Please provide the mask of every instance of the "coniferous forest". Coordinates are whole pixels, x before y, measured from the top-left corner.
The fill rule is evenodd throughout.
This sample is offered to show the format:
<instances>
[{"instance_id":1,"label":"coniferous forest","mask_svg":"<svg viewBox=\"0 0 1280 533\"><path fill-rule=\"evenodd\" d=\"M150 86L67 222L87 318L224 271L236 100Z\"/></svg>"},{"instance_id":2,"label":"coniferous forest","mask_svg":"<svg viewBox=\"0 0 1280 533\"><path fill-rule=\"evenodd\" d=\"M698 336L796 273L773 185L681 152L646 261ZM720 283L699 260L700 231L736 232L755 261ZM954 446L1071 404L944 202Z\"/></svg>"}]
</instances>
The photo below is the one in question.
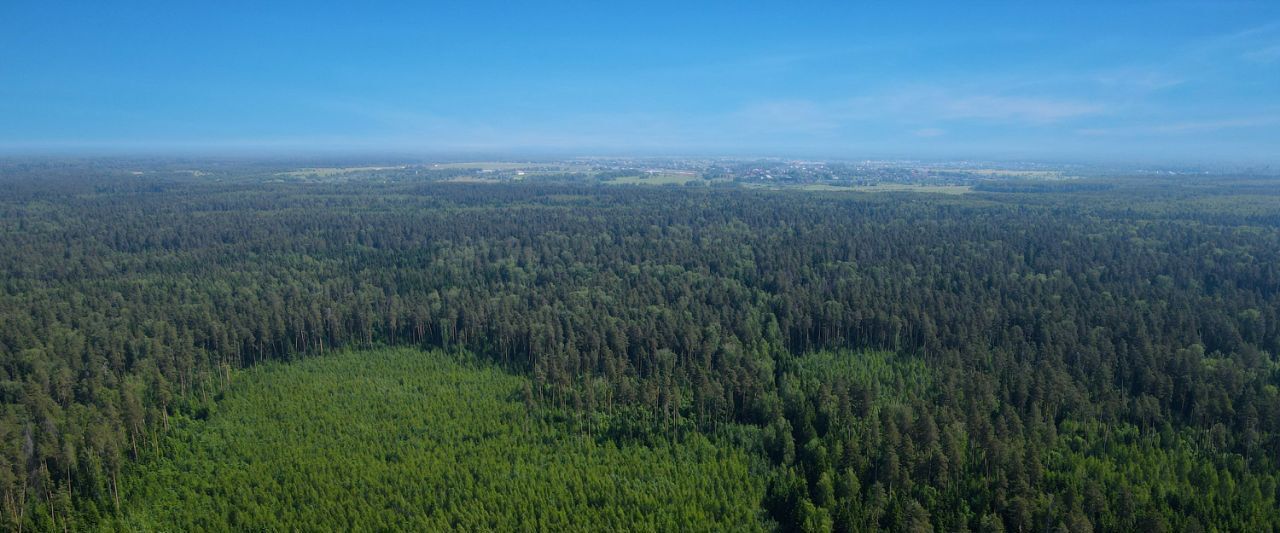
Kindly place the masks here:
<instances>
[{"instance_id":1,"label":"coniferous forest","mask_svg":"<svg viewBox=\"0 0 1280 533\"><path fill-rule=\"evenodd\" d=\"M412 177L340 180L263 179L227 171L204 176L10 165L0 180L0 527L9 531L293 529L598 529L844 531L1273 531L1280 522L1280 181L1239 176L985 181L963 195L600 185L578 179L498 184L452 183Z\"/></svg>"}]
</instances>

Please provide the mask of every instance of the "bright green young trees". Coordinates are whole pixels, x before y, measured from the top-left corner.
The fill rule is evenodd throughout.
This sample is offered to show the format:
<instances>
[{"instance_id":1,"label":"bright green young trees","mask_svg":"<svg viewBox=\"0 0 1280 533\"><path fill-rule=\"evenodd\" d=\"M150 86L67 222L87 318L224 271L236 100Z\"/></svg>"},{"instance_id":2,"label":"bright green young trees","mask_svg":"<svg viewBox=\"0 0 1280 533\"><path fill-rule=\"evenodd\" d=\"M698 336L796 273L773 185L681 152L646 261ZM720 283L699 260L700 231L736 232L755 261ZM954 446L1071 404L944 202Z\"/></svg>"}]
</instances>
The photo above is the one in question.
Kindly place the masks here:
<instances>
[{"instance_id":1,"label":"bright green young trees","mask_svg":"<svg viewBox=\"0 0 1280 533\"><path fill-rule=\"evenodd\" d=\"M463 362L464 357L407 349L348 352L286 365L271 364L242 373L206 421L183 419L162 443L163 451L136 464L123 482L125 514L109 526L144 530L253 529L542 530L753 530L763 528L757 504L763 491L762 476L751 473L752 464L760 465L747 450L714 444L695 433L682 443L622 444L570 430L564 421L548 412L529 409L518 399L528 380L490 367Z\"/></svg>"}]
</instances>

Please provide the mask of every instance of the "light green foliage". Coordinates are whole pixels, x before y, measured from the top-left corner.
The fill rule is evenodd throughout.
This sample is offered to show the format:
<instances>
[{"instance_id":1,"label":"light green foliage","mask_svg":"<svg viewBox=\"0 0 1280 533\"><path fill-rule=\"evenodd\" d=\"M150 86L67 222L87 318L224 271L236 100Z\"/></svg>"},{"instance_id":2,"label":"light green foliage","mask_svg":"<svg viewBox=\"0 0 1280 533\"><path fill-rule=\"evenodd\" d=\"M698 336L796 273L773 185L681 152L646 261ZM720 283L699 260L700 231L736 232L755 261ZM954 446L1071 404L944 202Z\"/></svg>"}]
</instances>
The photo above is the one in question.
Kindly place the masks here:
<instances>
[{"instance_id":1,"label":"light green foliage","mask_svg":"<svg viewBox=\"0 0 1280 533\"><path fill-rule=\"evenodd\" d=\"M1103 530L1122 530L1140 527L1142 519L1157 520L1177 531L1195 530L1205 524L1195 516L1208 518L1211 523L1225 525L1229 530L1250 531L1268 531L1280 523L1280 508L1277 504L1277 476L1256 465L1253 472L1244 458L1236 454L1216 452L1203 444L1210 435L1196 435L1190 431L1174 432L1170 427L1161 432L1145 431L1130 425L1106 426L1095 423L1085 423L1063 422L1056 445L1046 455L1047 481L1084 508L1103 495L1118 495L1120 501L1130 507L1100 512L1097 525ZM1183 515L1164 512L1168 508L1183 509Z\"/></svg>"},{"instance_id":2,"label":"light green foliage","mask_svg":"<svg viewBox=\"0 0 1280 533\"><path fill-rule=\"evenodd\" d=\"M528 411L520 398L526 378L459 361L462 357L404 349L344 353L287 364L269 364L242 374L207 421L185 420L165 440L166 454L137 464L126 482L125 517L109 527L149 530L335 529L466 530L760 530L757 506L763 491L761 478L749 474L749 455L745 450L717 446L696 433L682 443L620 444L571 431L537 411Z\"/></svg>"},{"instance_id":3,"label":"light green foliage","mask_svg":"<svg viewBox=\"0 0 1280 533\"><path fill-rule=\"evenodd\" d=\"M858 352L847 350L827 350L812 353L796 358L791 376L805 384L816 385L821 383L859 386L867 390L871 397L878 400L867 408L877 408L887 403L901 403L909 398L923 396L929 391L933 376L921 358L908 357L885 351L872 351Z\"/></svg>"}]
</instances>

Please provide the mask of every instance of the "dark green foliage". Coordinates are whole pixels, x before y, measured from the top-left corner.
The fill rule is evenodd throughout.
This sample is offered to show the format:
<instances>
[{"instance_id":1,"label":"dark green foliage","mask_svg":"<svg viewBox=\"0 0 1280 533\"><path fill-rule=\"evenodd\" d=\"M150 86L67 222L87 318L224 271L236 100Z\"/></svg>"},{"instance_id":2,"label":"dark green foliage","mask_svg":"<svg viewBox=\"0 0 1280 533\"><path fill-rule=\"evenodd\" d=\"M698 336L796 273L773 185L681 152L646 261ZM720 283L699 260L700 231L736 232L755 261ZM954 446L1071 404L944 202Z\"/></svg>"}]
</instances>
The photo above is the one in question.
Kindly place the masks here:
<instances>
[{"instance_id":1,"label":"dark green foliage","mask_svg":"<svg viewBox=\"0 0 1280 533\"><path fill-rule=\"evenodd\" d=\"M398 174L370 181L277 182L234 175L67 178L39 165L8 170L0 211L0 518L8 529L60 529L121 521L137 504L120 478L132 460L165 451L193 420L218 424L235 370L266 361L288 361L350 347L396 345L467 350L530 381L512 389L511 405L556 414L568 428L605 446L666 446L710 436L717 447L753 446L773 464L758 504L784 529L1024 530L1067 529L1259 530L1275 527L1280 448L1280 187L1273 181L1236 178L1185 183L1113 180L1105 186L1001 187L966 197L515 185L429 183Z\"/></svg>"}]
</instances>

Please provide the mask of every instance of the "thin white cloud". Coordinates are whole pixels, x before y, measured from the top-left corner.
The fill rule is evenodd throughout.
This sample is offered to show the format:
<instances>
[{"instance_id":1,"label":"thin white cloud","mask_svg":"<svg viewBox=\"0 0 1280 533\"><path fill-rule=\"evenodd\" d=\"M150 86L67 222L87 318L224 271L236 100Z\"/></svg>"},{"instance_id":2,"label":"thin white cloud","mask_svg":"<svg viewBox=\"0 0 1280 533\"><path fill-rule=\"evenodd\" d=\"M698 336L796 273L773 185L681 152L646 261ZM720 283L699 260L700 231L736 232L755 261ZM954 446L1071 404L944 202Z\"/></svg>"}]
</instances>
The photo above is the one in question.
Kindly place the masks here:
<instances>
[{"instance_id":1,"label":"thin white cloud","mask_svg":"<svg viewBox=\"0 0 1280 533\"><path fill-rule=\"evenodd\" d=\"M1249 62L1266 64L1280 59L1280 21L1274 21L1238 31L1221 35L1200 41L1191 48L1188 55L1202 62L1211 62L1225 58L1229 58Z\"/></svg>"},{"instance_id":2,"label":"thin white cloud","mask_svg":"<svg viewBox=\"0 0 1280 533\"><path fill-rule=\"evenodd\" d=\"M1269 64L1280 60L1280 43L1263 48L1246 52L1242 56L1247 60L1258 63Z\"/></svg>"},{"instance_id":3,"label":"thin white cloud","mask_svg":"<svg viewBox=\"0 0 1280 533\"><path fill-rule=\"evenodd\" d=\"M931 101L936 105L936 113L942 119L973 119L1041 123L1057 122L1061 120L1100 113L1106 108L1102 104L1092 102L1052 98L993 95L965 95L955 96L945 95Z\"/></svg>"},{"instance_id":4,"label":"thin white cloud","mask_svg":"<svg viewBox=\"0 0 1280 533\"><path fill-rule=\"evenodd\" d=\"M1103 70L1093 74L1091 81L1103 87L1131 93L1145 94L1170 88L1185 84L1187 80L1185 77L1173 74L1163 69L1148 67L1126 67Z\"/></svg>"},{"instance_id":5,"label":"thin white cloud","mask_svg":"<svg viewBox=\"0 0 1280 533\"><path fill-rule=\"evenodd\" d=\"M1180 133L1214 131L1229 129L1257 127L1280 123L1280 116L1260 116L1252 117L1180 122L1156 126L1152 130L1162 133Z\"/></svg>"},{"instance_id":6,"label":"thin white cloud","mask_svg":"<svg viewBox=\"0 0 1280 533\"><path fill-rule=\"evenodd\" d=\"M1109 108L1101 102L1041 96L1008 95L995 92L979 92L968 90L951 90L935 87L907 87L840 100L822 101L793 99L758 102L746 106L731 115L732 122L754 129L771 129L817 133L835 131L847 126L855 126L862 122L897 123L916 128L908 131L939 134L943 131L932 127L920 128L920 124L938 121L996 123L1008 125L1035 126L1049 124L1106 112Z\"/></svg>"},{"instance_id":7,"label":"thin white cloud","mask_svg":"<svg viewBox=\"0 0 1280 533\"><path fill-rule=\"evenodd\" d=\"M1075 130L1078 135L1099 137L1108 136L1172 135L1191 134L1246 128L1254 128L1280 124L1280 115L1261 115L1261 116L1200 120L1195 120L1110 128L1083 128Z\"/></svg>"},{"instance_id":8,"label":"thin white cloud","mask_svg":"<svg viewBox=\"0 0 1280 533\"><path fill-rule=\"evenodd\" d=\"M731 121L752 129L759 129L810 132L830 131L839 127L844 115L830 105L807 100L778 100L753 103L732 114Z\"/></svg>"}]
</instances>

